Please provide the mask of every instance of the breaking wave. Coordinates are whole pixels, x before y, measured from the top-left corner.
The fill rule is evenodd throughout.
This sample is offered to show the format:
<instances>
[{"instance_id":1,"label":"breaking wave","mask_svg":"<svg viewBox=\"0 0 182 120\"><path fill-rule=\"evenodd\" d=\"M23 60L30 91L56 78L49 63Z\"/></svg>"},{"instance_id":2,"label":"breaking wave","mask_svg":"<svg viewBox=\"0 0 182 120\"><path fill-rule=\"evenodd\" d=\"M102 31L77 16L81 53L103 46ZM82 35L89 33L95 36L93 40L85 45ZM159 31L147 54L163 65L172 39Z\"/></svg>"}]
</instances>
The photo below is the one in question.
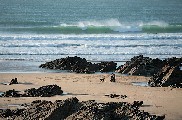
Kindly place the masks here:
<instances>
[{"instance_id":1,"label":"breaking wave","mask_svg":"<svg viewBox=\"0 0 182 120\"><path fill-rule=\"evenodd\" d=\"M160 21L154 21L147 23L140 22L136 23L122 23L116 19L109 19L111 20L95 21L82 21L69 24L65 23L53 24L42 22L37 23L33 22L27 22L19 23L18 21L19 26L15 26L14 24L18 25L17 24L17 22L15 23L10 22L4 23L3 21L3 24L10 24L11 27L0 27L0 30L5 31L13 32L18 33L28 33L47 34L106 34L125 33L137 33L135 32L144 33L178 33L182 32L182 24L170 24ZM27 25L22 25L25 24Z\"/></svg>"}]
</instances>

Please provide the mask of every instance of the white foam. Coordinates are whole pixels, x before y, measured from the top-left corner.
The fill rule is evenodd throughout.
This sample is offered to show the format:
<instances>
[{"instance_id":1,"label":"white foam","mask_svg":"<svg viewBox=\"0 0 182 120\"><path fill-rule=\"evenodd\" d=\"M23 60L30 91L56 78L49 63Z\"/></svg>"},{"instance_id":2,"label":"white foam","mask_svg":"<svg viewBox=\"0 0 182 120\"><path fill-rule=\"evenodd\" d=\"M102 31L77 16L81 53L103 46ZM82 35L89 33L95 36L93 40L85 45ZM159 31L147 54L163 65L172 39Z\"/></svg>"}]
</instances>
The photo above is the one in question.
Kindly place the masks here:
<instances>
[{"instance_id":1,"label":"white foam","mask_svg":"<svg viewBox=\"0 0 182 120\"><path fill-rule=\"evenodd\" d=\"M154 25L164 27L168 26L169 24L163 21L150 21L152 22L144 23L142 24L145 25Z\"/></svg>"},{"instance_id":2,"label":"white foam","mask_svg":"<svg viewBox=\"0 0 182 120\"><path fill-rule=\"evenodd\" d=\"M89 21L81 21L77 23L76 22L76 26L81 27L96 26L121 26L121 22L120 24L119 20L115 19L107 19L109 20L105 20L95 21L97 20Z\"/></svg>"},{"instance_id":3,"label":"white foam","mask_svg":"<svg viewBox=\"0 0 182 120\"><path fill-rule=\"evenodd\" d=\"M111 30L123 33L124 32L140 32L142 31L142 27L146 25L155 26L165 27L169 25L169 24L163 21L159 21L143 22L136 22L130 23L119 21L118 19L112 18L113 19L101 20L96 20L84 21L80 21L73 24L71 24L61 23L60 26L65 26L63 27L70 26L75 26L79 27L83 30L85 30L90 26L101 27L105 26L103 27L109 27Z\"/></svg>"},{"instance_id":4,"label":"white foam","mask_svg":"<svg viewBox=\"0 0 182 120\"><path fill-rule=\"evenodd\" d=\"M138 33L136 34L95 34L71 35L21 35L17 34L11 35L0 35L1 40L0 41L0 49L1 59L31 59L40 61L45 60L49 60L55 58L59 58L59 56L81 55L90 56L92 55L94 57L89 57L89 59L100 59L98 60L107 59L118 60L117 55L123 56L123 58L119 58L121 61L126 56L132 56L140 54L156 56L162 57L167 56L182 56L182 34L178 33L174 34L150 34ZM102 56L102 58L95 58L95 55ZM106 54L108 58L104 57Z\"/></svg>"}]
</instances>

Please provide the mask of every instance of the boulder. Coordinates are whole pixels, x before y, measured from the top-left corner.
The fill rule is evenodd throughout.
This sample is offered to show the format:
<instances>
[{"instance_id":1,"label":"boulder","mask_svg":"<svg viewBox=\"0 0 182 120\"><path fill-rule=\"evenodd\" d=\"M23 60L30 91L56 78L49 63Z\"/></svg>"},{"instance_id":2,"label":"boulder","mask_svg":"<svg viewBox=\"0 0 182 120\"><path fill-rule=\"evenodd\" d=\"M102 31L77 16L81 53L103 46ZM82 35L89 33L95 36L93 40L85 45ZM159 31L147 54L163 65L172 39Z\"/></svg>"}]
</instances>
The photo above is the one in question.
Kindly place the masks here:
<instances>
[{"instance_id":1,"label":"boulder","mask_svg":"<svg viewBox=\"0 0 182 120\"><path fill-rule=\"evenodd\" d=\"M159 71L151 77L148 83L150 86L155 87L165 87L169 86L174 87L182 88L182 72L181 68L182 64L182 58L170 58L166 60L165 59L165 64L161 69L160 71Z\"/></svg>"},{"instance_id":2,"label":"boulder","mask_svg":"<svg viewBox=\"0 0 182 120\"><path fill-rule=\"evenodd\" d=\"M151 76L161 69L161 68L163 65L163 61L157 58L158 59L154 59L147 57L142 56L144 55L140 55L138 56L133 56L135 57L131 58L131 60L126 62L125 64L118 67L116 71L116 72L124 74L134 75L138 75Z\"/></svg>"},{"instance_id":3,"label":"boulder","mask_svg":"<svg viewBox=\"0 0 182 120\"><path fill-rule=\"evenodd\" d=\"M75 108L74 108L77 103L78 103L78 99L76 98L68 98L70 99L62 100L58 100L54 102L54 103L50 101L40 100L33 101L31 104L24 109L17 109L18 112L13 112L16 110L9 110L11 109L3 110L0 112L0 116L1 118L5 118L19 120L25 119L28 120L47 119L48 120L60 120L64 119L68 116L74 112L75 112Z\"/></svg>"},{"instance_id":4,"label":"boulder","mask_svg":"<svg viewBox=\"0 0 182 120\"><path fill-rule=\"evenodd\" d=\"M5 94L2 94L2 97L20 97L22 95L18 93L20 92L19 91L15 91L13 88L13 90L9 90L3 93Z\"/></svg>"},{"instance_id":5,"label":"boulder","mask_svg":"<svg viewBox=\"0 0 182 120\"><path fill-rule=\"evenodd\" d=\"M11 80L9 85L16 84L18 84L17 78Z\"/></svg>"},{"instance_id":6,"label":"boulder","mask_svg":"<svg viewBox=\"0 0 182 120\"><path fill-rule=\"evenodd\" d=\"M56 95L60 95L64 92L60 89L62 88L56 85L46 85L48 86L43 86L37 89L33 88L25 90L24 92L25 93L21 95L24 97L50 97Z\"/></svg>"},{"instance_id":7,"label":"boulder","mask_svg":"<svg viewBox=\"0 0 182 120\"><path fill-rule=\"evenodd\" d=\"M16 92L13 88L13 90L9 90L5 92L2 96L3 97L49 97L57 95L60 95L64 92L60 89L62 88L56 85L46 85L48 86L43 86L37 89L35 88L33 88L25 90L23 94L19 94L17 90Z\"/></svg>"},{"instance_id":8,"label":"boulder","mask_svg":"<svg viewBox=\"0 0 182 120\"><path fill-rule=\"evenodd\" d=\"M67 56L69 57L54 60L50 62L46 62L45 64L42 64L38 67L50 69L63 70L67 70L71 72L82 73L91 73L96 72L93 70L97 69L97 66L96 65L92 65L92 63L88 62L87 62L85 58L81 58L76 56L75 57L71 57Z\"/></svg>"},{"instance_id":9,"label":"boulder","mask_svg":"<svg viewBox=\"0 0 182 120\"><path fill-rule=\"evenodd\" d=\"M101 72L111 72L116 70L117 65L118 64L112 61L109 62L104 62L98 63L100 73Z\"/></svg>"}]
</instances>

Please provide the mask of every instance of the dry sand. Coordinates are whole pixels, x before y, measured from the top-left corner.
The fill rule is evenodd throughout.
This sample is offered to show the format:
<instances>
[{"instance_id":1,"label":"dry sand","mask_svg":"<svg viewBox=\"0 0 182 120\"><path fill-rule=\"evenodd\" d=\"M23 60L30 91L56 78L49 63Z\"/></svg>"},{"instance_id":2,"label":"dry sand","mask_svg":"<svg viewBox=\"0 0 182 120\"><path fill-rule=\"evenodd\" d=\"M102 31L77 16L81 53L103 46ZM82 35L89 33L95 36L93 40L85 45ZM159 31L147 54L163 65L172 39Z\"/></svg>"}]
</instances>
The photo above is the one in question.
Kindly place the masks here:
<instances>
[{"instance_id":1,"label":"dry sand","mask_svg":"<svg viewBox=\"0 0 182 120\"><path fill-rule=\"evenodd\" d=\"M9 82L13 78L18 78L18 82L21 82L22 84L6 85L0 84L0 93L7 90L14 89L20 91L31 88L36 88L40 87L44 85L56 84L60 86L65 93L65 95L59 95L52 97L30 97L8 98L0 98L0 108L8 108L17 107L16 105L25 103L29 103L35 100L41 99L52 101L59 100L57 99L63 100L67 98L73 97L77 97L81 101L91 100L95 100L98 102L120 102L125 101L123 102L143 101L144 105L140 108L152 114L162 115L166 115L166 120L182 120L182 89L165 87L148 87L136 86L132 85L132 82L146 82L150 79L148 77L138 76L128 76L116 75L116 83L110 82L110 74L85 74L63 73L0 73L0 82ZM126 99L119 98L110 98L104 95L108 94L128 95ZM100 78L102 78L105 77L105 82L100 82ZM24 83L32 83L30 84L23 84Z\"/></svg>"}]
</instances>

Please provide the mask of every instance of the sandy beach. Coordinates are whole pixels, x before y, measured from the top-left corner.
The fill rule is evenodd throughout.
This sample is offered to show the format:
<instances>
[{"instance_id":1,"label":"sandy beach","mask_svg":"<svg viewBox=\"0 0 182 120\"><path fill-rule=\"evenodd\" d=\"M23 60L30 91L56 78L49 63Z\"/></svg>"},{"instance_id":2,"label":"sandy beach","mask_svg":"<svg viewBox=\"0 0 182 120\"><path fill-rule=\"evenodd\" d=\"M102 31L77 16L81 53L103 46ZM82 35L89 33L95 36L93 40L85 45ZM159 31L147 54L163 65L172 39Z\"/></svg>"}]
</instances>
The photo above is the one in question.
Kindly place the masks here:
<instances>
[{"instance_id":1,"label":"sandy beach","mask_svg":"<svg viewBox=\"0 0 182 120\"><path fill-rule=\"evenodd\" d=\"M80 119L93 120L161 120L182 120L182 13L182 0L111 0L12 0L0 0L1 11L0 24L0 119L31 120L39 119L44 120L76 120ZM112 72L116 75L116 79L111 80L111 76Z\"/></svg>"},{"instance_id":2,"label":"sandy beach","mask_svg":"<svg viewBox=\"0 0 182 120\"><path fill-rule=\"evenodd\" d=\"M132 82L146 82L151 78L140 76L127 76L116 74L116 82L110 82L110 74L86 74L64 73L0 73L0 83L6 83L12 81L10 80L17 77L19 84L8 85L0 84L0 92L9 90L14 89L18 91L23 91L30 88L38 88L44 85L51 85L55 84L61 87L65 94L51 97L20 97L14 98L10 97L6 98L0 98L0 108L8 108L17 107L16 105L25 103L29 103L35 100L50 100L48 101L63 100L73 97L77 97L81 101L91 100L95 100L100 103L111 102L120 102L125 101L123 102L143 101L144 103L141 109L152 114L161 115L165 115L165 120L178 120L182 119L182 100L181 102L182 96L182 89L177 88L163 87L151 87L137 86L132 84ZM112 98L105 96L111 94L125 95L128 96L124 99L120 98ZM100 82L100 78L105 78L105 82Z\"/></svg>"}]
</instances>

